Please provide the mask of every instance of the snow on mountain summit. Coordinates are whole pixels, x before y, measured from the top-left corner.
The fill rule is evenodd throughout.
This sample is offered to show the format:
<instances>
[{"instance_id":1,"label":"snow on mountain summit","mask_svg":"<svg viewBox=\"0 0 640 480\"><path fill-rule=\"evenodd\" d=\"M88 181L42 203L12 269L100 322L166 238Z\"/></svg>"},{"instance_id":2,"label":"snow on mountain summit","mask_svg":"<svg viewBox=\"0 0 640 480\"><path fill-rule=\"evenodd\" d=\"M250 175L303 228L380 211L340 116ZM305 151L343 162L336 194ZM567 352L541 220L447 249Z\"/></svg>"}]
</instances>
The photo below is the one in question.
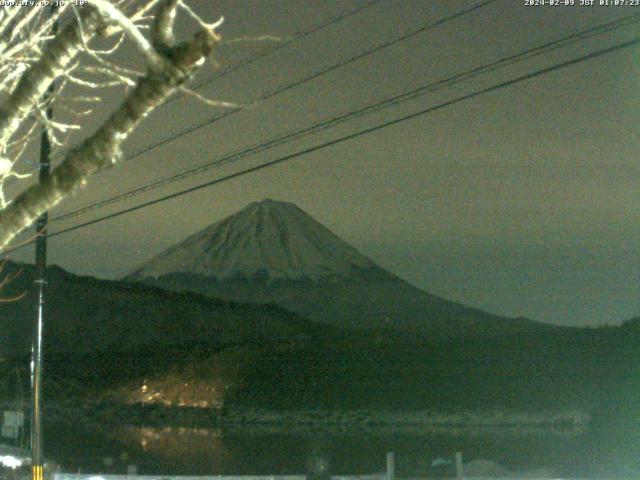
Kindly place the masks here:
<instances>
[{"instance_id":1,"label":"snow on mountain summit","mask_svg":"<svg viewBox=\"0 0 640 480\"><path fill-rule=\"evenodd\" d=\"M132 274L139 277L156 277L173 273L193 273L220 279L241 277L252 278L268 274L270 279L320 279L324 277L348 275L355 268L375 267L374 263L342 240L295 205L291 203L268 199L252 203L236 213L198 232L153 258Z\"/></svg>"}]
</instances>

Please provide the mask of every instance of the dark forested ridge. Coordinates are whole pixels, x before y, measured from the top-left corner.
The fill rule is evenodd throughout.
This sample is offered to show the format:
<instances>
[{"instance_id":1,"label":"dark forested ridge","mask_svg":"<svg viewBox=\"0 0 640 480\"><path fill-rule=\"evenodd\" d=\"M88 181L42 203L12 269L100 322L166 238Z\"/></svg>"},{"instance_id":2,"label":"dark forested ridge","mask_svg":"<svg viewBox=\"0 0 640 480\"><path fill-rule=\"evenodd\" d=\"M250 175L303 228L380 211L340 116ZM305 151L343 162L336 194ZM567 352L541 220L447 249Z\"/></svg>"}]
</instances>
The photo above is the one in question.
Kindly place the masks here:
<instances>
[{"instance_id":1,"label":"dark forested ridge","mask_svg":"<svg viewBox=\"0 0 640 480\"><path fill-rule=\"evenodd\" d=\"M45 343L48 355L109 354L190 347L199 344L217 347L249 343L258 343L323 336L330 331L274 305L249 305L215 299L194 293L184 292L178 293L147 286L74 275L54 266L47 270ZM8 264L4 274L18 269L23 272L0 293L8 298L26 292L26 296L17 302L0 303L0 350L3 357L24 354L30 351L30 337L36 302L36 293L33 287L33 266Z\"/></svg>"},{"instance_id":2,"label":"dark forested ridge","mask_svg":"<svg viewBox=\"0 0 640 480\"><path fill-rule=\"evenodd\" d=\"M147 379L166 389L183 378L197 379L200 384L227 382L224 403L269 408L360 408L468 410L504 407L523 411L577 408L590 412L625 411L640 403L640 319L633 319L617 327L574 329L493 336L439 337L387 330L365 331L332 328L313 323L273 305L250 305L212 299L195 293L165 291L155 287L78 277L53 266L49 271L48 304L45 345L48 401L71 397L119 399L113 392L125 392ZM0 305L2 365L5 370L28 362L29 333L36 299L30 292L24 300ZM31 283L29 266L4 293L9 296L29 289ZM79 390L61 389L62 382L83 386Z\"/></svg>"}]
</instances>

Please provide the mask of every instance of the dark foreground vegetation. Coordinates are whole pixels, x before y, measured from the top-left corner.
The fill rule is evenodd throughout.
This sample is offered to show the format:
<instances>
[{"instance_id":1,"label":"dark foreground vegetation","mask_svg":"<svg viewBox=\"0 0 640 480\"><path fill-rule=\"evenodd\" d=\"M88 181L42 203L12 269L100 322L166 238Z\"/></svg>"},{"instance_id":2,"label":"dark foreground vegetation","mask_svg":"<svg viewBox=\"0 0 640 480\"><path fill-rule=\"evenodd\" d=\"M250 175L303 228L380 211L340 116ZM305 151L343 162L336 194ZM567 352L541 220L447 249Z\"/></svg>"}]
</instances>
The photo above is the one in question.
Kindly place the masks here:
<instances>
[{"instance_id":1,"label":"dark foreground vegetation","mask_svg":"<svg viewBox=\"0 0 640 480\"><path fill-rule=\"evenodd\" d=\"M640 317L616 327L573 329L495 336L434 337L423 332L361 331L328 327L311 322L273 305L250 305L218 300L191 293L169 292L153 287L79 277L55 268L50 271L51 283L45 339L45 411L57 419L100 418L122 423L150 424L215 423L233 409L296 410L326 410L431 411L438 413L502 411L520 413L578 410L589 414L592 443L586 446L598 452L608 449L623 461L640 457ZM34 300L31 292L23 301L0 305L0 323L2 327L0 373L4 386L2 397L5 406L28 405L29 336ZM13 295L29 289L29 276L22 276L4 293Z\"/></svg>"},{"instance_id":2,"label":"dark foreground vegetation","mask_svg":"<svg viewBox=\"0 0 640 480\"><path fill-rule=\"evenodd\" d=\"M47 399L53 402L71 398L116 400L119 393L125 401L127 389L162 379L165 389L170 380L192 382L198 379L220 382L224 392L222 404L282 409L300 408L345 409L377 408L391 410L433 409L441 412L499 408L521 411L550 411L560 409L579 409L591 413L632 411L640 402L640 318L618 327L570 330L560 335L533 335L435 340L397 336L391 333L361 333L333 332L327 336L296 341L248 342L218 346L197 342L124 350L109 349L92 353L51 353L46 358ZM28 356L3 361L6 376L18 364L26 365Z\"/></svg>"}]
</instances>

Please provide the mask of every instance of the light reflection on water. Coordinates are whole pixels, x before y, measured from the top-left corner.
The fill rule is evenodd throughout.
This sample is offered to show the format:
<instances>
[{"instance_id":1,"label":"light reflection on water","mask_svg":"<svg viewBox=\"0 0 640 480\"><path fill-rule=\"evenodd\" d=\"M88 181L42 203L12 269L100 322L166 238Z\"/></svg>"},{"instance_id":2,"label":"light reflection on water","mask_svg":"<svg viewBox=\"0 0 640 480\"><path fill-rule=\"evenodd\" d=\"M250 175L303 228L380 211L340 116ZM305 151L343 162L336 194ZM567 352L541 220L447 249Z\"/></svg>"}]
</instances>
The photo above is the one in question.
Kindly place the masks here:
<instances>
[{"instance_id":1,"label":"light reflection on water","mask_svg":"<svg viewBox=\"0 0 640 480\"><path fill-rule=\"evenodd\" d=\"M127 465L135 464L140 474L202 475L301 474L312 451L321 451L330 459L333 474L363 474L383 471L386 451L395 451L398 474L406 476L427 473L432 460L437 457L452 458L457 450L463 452L466 461L479 458L492 460L512 469L523 468L559 467L558 473L565 471L575 474L589 466L589 438L569 432L541 431L516 432L503 429L457 429L403 433L383 431L356 431L298 430L281 426L259 427L238 426L231 428L152 427L140 426L103 426L91 432L86 428L76 432L70 431L67 424L63 442L46 450L53 458L61 462L66 470L99 473L125 473ZM114 459L113 465L104 467L103 459L108 456Z\"/></svg>"},{"instance_id":2,"label":"light reflection on water","mask_svg":"<svg viewBox=\"0 0 640 480\"><path fill-rule=\"evenodd\" d=\"M207 474L222 474L224 469L233 464L233 459L223 441L223 432L219 429L176 427L153 427L127 426L118 429L113 435L131 455L130 462L137 465L140 473Z\"/></svg>"},{"instance_id":3,"label":"light reflection on water","mask_svg":"<svg viewBox=\"0 0 640 480\"><path fill-rule=\"evenodd\" d=\"M157 456L163 456L169 461L178 461L188 465L205 457L215 464L222 463L229 454L224 445L222 438L222 431L218 429L175 427L165 427L159 428L130 426L122 428L120 435L124 444L137 444L143 452Z\"/></svg>"}]
</instances>

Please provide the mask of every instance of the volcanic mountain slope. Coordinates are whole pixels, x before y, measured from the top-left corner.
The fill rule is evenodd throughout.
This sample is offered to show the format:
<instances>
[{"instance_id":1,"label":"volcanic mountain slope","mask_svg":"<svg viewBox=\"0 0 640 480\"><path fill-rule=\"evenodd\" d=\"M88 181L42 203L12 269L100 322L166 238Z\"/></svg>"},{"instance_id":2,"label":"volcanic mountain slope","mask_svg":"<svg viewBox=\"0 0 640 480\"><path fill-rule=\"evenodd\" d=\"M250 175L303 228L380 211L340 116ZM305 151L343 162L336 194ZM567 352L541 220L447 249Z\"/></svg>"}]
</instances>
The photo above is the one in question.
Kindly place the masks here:
<instances>
[{"instance_id":1,"label":"volcanic mountain slope","mask_svg":"<svg viewBox=\"0 0 640 480\"><path fill-rule=\"evenodd\" d=\"M520 318L514 319L501 317L440 298L415 287L377 265L293 204L270 199L248 205L237 213L211 225L151 259L125 278L130 281L139 281L165 288L194 291L228 300L253 303L274 303L306 318L329 325L362 329L384 329L440 335L534 333L552 331L557 327Z\"/></svg>"}]
</instances>

